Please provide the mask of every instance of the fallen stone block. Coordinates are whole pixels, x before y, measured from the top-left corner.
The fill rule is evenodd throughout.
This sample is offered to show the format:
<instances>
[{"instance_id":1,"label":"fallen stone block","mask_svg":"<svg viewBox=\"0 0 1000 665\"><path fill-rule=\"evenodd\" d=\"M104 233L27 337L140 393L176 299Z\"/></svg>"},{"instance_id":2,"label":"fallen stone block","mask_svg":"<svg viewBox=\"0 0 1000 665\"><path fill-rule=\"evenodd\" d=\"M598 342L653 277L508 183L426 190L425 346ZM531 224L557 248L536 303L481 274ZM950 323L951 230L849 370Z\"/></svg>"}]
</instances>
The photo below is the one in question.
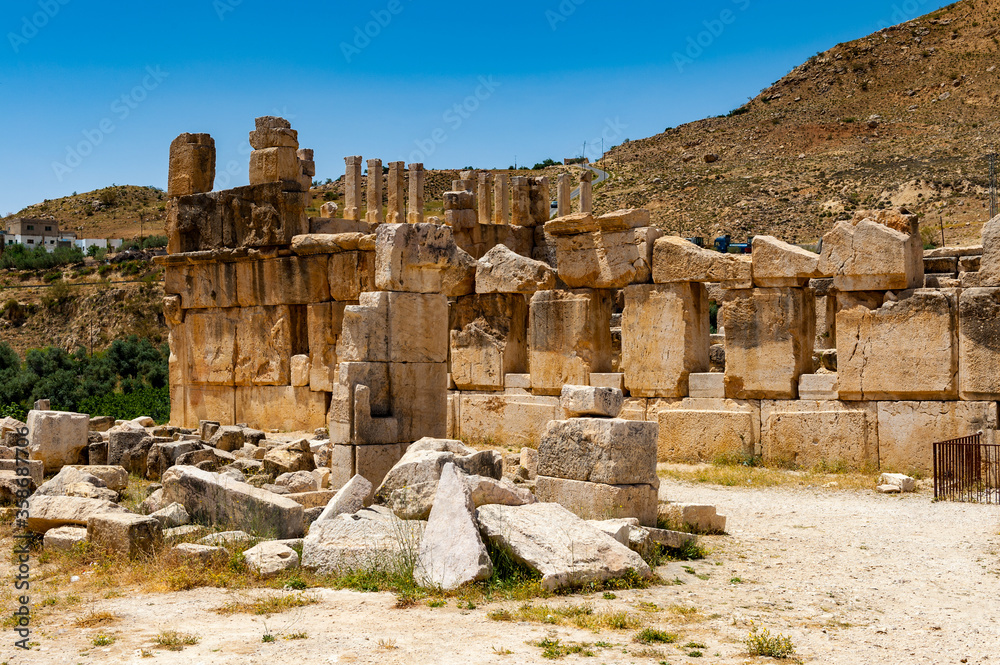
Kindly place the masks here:
<instances>
[{"instance_id":1,"label":"fallen stone block","mask_svg":"<svg viewBox=\"0 0 1000 665\"><path fill-rule=\"evenodd\" d=\"M797 246L786 243L772 236L754 236L752 243L752 274L754 287L805 287L811 279L823 277L819 270L819 255Z\"/></svg>"},{"instance_id":2,"label":"fallen stone block","mask_svg":"<svg viewBox=\"0 0 1000 665\"><path fill-rule=\"evenodd\" d=\"M476 272L476 294L499 294L503 293L532 294L537 291L554 289L556 285L556 273L548 264L518 254L504 245L496 245L479 260Z\"/></svg>"},{"instance_id":3,"label":"fallen stone block","mask_svg":"<svg viewBox=\"0 0 1000 665\"><path fill-rule=\"evenodd\" d=\"M340 489L326 505L315 522L321 522L332 519L342 514L354 514L361 510L373 491L372 483L360 475L355 475Z\"/></svg>"},{"instance_id":4,"label":"fallen stone block","mask_svg":"<svg viewBox=\"0 0 1000 665\"><path fill-rule=\"evenodd\" d=\"M540 502L558 503L584 519L637 518L642 525L651 526L656 524L657 506L657 487L649 484L622 484L616 485L550 477L539 474L536 481L535 495Z\"/></svg>"},{"instance_id":5,"label":"fallen stone block","mask_svg":"<svg viewBox=\"0 0 1000 665\"><path fill-rule=\"evenodd\" d=\"M286 487L290 493L312 492L319 489L315 477L311 471L298 471L291 473L284 473L276 477L274 484L281 486Z\"/></svg>"},{"instance_id":6,"label":"fallen stone block","mask_svg":"<svg viewBox=\"0 0 1000 665\"><path fill-rule=\"evenodd\" d=\"M330 490L317 490L313 491L296 493L290 493L283 495L302 505L304 509L318 508L324 508L336 493Z\"/></svg>"},{"instance_id":7,"label":"fallen stone block","mask_svg":"<svg viewBox=\"0 0 1000 665\"><path fill-rule=\"evenodd\" d=\"M903 474L887 473L881 474L878 482L879 490L884 487L891 487L896 492L912 492L916 491L916 483L913 478Z\"/></svg>"},{"instance_id":8,"label":"fallen stone block","mask_svg":"<svg viewBox=\"0 0 1000 665\"><path fill-rule=\"evenodd\" d=\"M567 385L562 388L560 399L560 405L568 418L591 417L601 417L614 418L618 416L624 402L624 396L621 390L613 388L602 388L587 386L579 386Z\"/></svg>"},{"instance_id":9,"label":"fallen stone block","mask_svg":"<svg viewBox=\"0 0 1000 665\"><path fill-rule=\"evenodd\" d=\"M575 418L574 419L549 422L538 449L538 475L613 485L659 484L656 474L656 450L659 427L657 423L653 423L617 419Z\"/></svg>"},{"instance_id":10,"label":"fallen stone block","mask_svg":"<svg viewBox=\"0 0 1000 665\"><path fill-rule=\"evenodd\" d=\"M160 522L162 528L167 529L186 525L190 523L190 516L183 506L176 502L148 515Z\"/></svg>"},{"instance_id":11,"label":"fallen stone block","mask_svg":"<svg viewBox=\"0 0 1000 665\"><path fill-rule=\"evenodd\" d=\"M506 479L498 480L477 475L464 475L464 481L469 489L473 504L477 507L490 504L497 504L514 506L531 504L538 501L529 489L516 487Z\"/></svg>"},{"instance_id":12,"label":"fallen stone block","mask_svg":"<svg viewBox=\"0 0 1000 665\"><path fill-rule=\"evenodd\" d=\"M142 556L152 556L162 543L162 528L160 522L155 518L127 513L106 513L92 516L87 520L87 530L88 540L94 545L131 558Z\"/></svg>"},{"instance_id":13,"label":"fallen stone block","mask_svg":"<svg viewBox=\"0 0 1000 665\"><path fill-rule=\"evenodd\" d=\"M532 389L536 394L559 395L565 384L586 385L591 373L609 372L612 368L612 343L610 325L613 303L608 291L590 289L538 291L532 296L529 308L528 338L529 362Z\"/></svg>"},{"instance_id":14,"label":"fallen stone block","mask_svg":"<svg viewBox=\"0 0 1000 665\"><path fill-rule=\"evenodd\" d=\"M107 488L117 492L122 492L128 487L128 473L124 468L118 465L71 465L70 468L92 475L104 482Z\"/></svg>"},{"instance_id":15,"label":"fallen stone block","mask_svg":"<svg viewBox=\"0 0 1000 665\"><path fill-rule=\"evenodd\" d=\"M38 533L43 533L52 528L70 525L79 525L86 526L92 516L108 513L127 513L127 509L111 501L79 497L53 496L40 495L36 493L28 499L28 516L25 524L29 530Z\"/></svg>"},{"instance_id":16,"label":"fallen stone block","mask_svg":"<svg viewBox=\"0 0 1000 665\"><path fill-rule=\"evenodd\" d=\"M27 425L29 432L28 451L30 459L42 461L46 473L57 472L62 466L77 464L81 453L88 445L89 418L86 414L52 411L37 411L33 410L28 412Z\"/></svg>"},{"instance_id":17,"label":"fallen stone block","mask_svg":"<svg viewBox=\"0 0 1000 665\"><path fill-rule=\"evenodd\" d=\"M421 224L383 224L377 228L376 243L375 285L378 290L385 291L443 294L451 297L475 293L475 275L478 265L475 259L456 245L451 227L425 223Z\"/></svg>"},{"instance_id":18,"label":"fallen stone block","mask_svg":"<svg viewBox=\"0 0 1000 665\"><path fill-rule=\"evenodd\" d=\"M165 529L163 533L165 542L169 544L184 540L203 537L208 531L207 527L199 525L190 525L186 525Z\"/></svg>"},{"instance_id":19,"label":"fallen stone block","mask_svg":"<svg viewBox=\"0 0 1000 665\"><path fill-rule=\"evenodd\" d=\"M726 517L718 514L715 506L710 505L664 502L659 504L658 511L659 520L670 525L676 529L706 534L715 534L724 533L726 528Z\"/></svg>"},{"instance_id":20,"label":"fallen stone block","mask_svg":"<svg viewBox=\"0 0 1000 665\"><path fill-rule=\"evenodd\" d=\"M924 280L922 252L922 243L919 233L905 233L865 218L858 222L838 222L833 230L824 235L818 269L821 274L833 276L835 288L839 291L872 291L922 288Z\"/></svg>"},{"instance_id":21,"label":"fallen stone block","mask_svg":"<svg viewBox=\"0 0 1000 665\"><path fill-rule=\"evenodd\" d=\"M261 577L271 577L287 570L297 567L299 563L299 556L297 552L287 545L277 541L266 541L242 552L248 568Z\"/></svg>"},{"instance_id":22,"label":"fallen stone block","mask_svg":"<svg viewBox=\"0 0 1000 665\"><path fill-rule=\"evenodd\" d=\"M88 532L86 527L76 526L63 526L65 527L52 528L45 532L43 543L44 550L49 552L58 551L69 551L78 545L88 543Z\"/></svg>"},{"instance_id":23,"label":"fallen stone block","mask_svg":"<svg viewBox=\"0 0 1000 665\"><path fill-rule=\"evenodd\" d=\"M516 507L493 505L481 506L476 512L482 534L495 546L506 550L518 561L542 574L542 587L549 590L618 578L633 573L648 579L653 573L640 556L605 533L593 527L560 505L551 503L537 503L531 505Z\"/></svg>"},{"instance_id":24,"label":"fallen stone block","mask_svg":"<svg viewBox=\"0 0 1000 665\"><path fill-rule=\"evenodd\" d=\"M422 538L413 577L423 586L451 590L470 582L487 579L492 575L493 566L479 532L475 517L475 506L462 474L451 462L443 467L427 525Z\"/></svg>"},{"instance_id":25,"label":"fallen stone block","mask_svg":"<svg viewBox=\"0 0 1000 665\"><path fill-rule=\"evenodd\" d=\"M171 550L171 554L180 559L191 559L203 565L225 561L229 558L229 553L225 548L221 547L191 543L182 543L174 546Z\"/></svg>"},{"instance_id":26,"label":"fallen stone block","mask_svg":"<svg viewBox=\"0 0 1000 665\"><path fill-rule=\"evenodd\" d=\"M174 466L163 475L163 501L181 503L195 521L227 527L236 527L262 535L266 534L282 538L300 537L304 529L302 518L304 508L294 501L248 485L223 478L217 474L186 466Z\"/></svg>"},{"instance_id":27,"label":"fallen stone block","mask_svg":"<svg viewBox=\"0 0 1000 665\"><path fill-rule=\"evenodd\" d=\"M321 574L342 574L358 571L381 571L392 572L405 570L416 557L426 522L417 520L402 521L387 508L380 506L373 506L351 514L345 514L313 524L304 540L302 566Z\"/></svg>"}]
</instances>

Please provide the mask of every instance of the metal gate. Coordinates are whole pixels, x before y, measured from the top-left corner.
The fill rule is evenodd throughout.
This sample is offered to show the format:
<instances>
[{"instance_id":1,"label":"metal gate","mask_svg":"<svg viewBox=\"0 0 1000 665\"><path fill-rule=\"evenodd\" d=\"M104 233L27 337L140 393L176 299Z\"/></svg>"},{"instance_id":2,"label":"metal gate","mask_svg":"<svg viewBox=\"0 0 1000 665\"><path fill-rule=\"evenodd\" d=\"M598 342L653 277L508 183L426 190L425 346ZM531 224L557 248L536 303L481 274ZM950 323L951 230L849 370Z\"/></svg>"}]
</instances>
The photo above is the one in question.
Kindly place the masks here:
<instances>
[{"instance_id":1,"label":"metal gate","mask_svg":"<svg viewBox=\"0 0 1000 665\"><path fill-rule=\"evenodd\" d=\"M982 444L982 432L974 435L933 444L935 499L955 501L1000 504L1000 444Z\"/></svg>"}]
</instances>

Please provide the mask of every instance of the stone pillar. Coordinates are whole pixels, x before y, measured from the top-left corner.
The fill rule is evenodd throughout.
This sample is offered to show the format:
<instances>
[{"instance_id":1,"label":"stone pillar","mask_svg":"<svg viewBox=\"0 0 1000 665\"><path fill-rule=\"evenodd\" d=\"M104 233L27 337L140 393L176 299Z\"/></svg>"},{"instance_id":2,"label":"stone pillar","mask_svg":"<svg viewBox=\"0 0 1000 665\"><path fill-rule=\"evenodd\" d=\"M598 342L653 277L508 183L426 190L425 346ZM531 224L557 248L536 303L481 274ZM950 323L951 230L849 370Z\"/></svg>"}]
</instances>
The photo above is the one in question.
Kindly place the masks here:
<instances>
[{"instance_id":1,"label":"stone pillar","mask_svg":"<svg viewBox=\"0 0 1000 665\"><path fill-rule=\"evenodd\" d=\"M491 193L492 183L492 175L488 173L481 173L478 177L478 186L477 190L478 202L478 220L479 224L493 224L493 201Z\"/></svg>"},{"instance_id":2,"label":"stone pillar","mask_svg":"<svg viewBox=\"0 0 1000 665\"><path fill-rule=\"evenodd\" d=\"M460 180L454 180L452 183L452 191L467 191L474 192L476 184L475 175L473 171L460 171Z\"/></svg>"},{"instance_id":3,"label":"stone pillar","mask_svg":"<svg viewBox=\"0 0 1000 665\"><path fill-rule=\"evenodd\" d=\"M532 221L532 226L542 226L549 220L551 213L551 201L548 177L538 177L536 178L529 178L529 198L530 214Z\"/></svg>"},{"instance_id":4,"label":"stone pillar","mask_svg":"<svg viewBox=\"0 0 1000 665\"><path fill-rule=\"evenodd\" d=\"M316 176L316 171L314 157L314 150L310 149L301 149L296 152L301 164L303 190L308 192L312 184L312 179Z\"/></svg>"},{"instance_id":5,"label":"stone pillar","mask_svg":"<svg viewBox=\"0 0 1000 665\"><path fill-rule=\"evenodd\" d=\"M424 167L422 163L414 163L409 165L409 196L408 203L407 222L411 224L423 223L424 219Z\"/></svg>"},{"instance_id":6,"label":"stone pillar","mask_svg":"<svg viewBox=\"0 0 1000 665\"><path fill-rule=\"evenodd\" d=\"M392 224L405 223L404 197L405 179L405 163L400 161L389 163L388 167L389 169L387 183L388 191L388 204L386 216L386 222Z\"/></svg>"},{"instance_id":7,"label":"stone pillar","mask_svg":"<svg viewBox=\"0 0 1000 665\"><path fill-rule=\"evenodd\" d=\"M195 134L185 133L178 136L171 144L170 148L168 182L168 197L172 198L211 191L214 185L216 153L214 139L208 134Z\"/></svg>"},{"instance_id":8,"label":"stone pillar","mask_svg":"<svg viewBox=\"0 0 1000 665\"><path fill-rule=\"evenodd\" d=\"M368 167L367 190L366 202L367 206L366 221L369 223L379 224L384 221L382 209L383 172L382 159L369 159L367 162Z\"/></svg>"},{"instance_id":9,"label":"stone pillar","mask_svg":"<svg viewBox=\"0 0 1000 665\"><path fill-rule=\"evenodd\" d=\"M510 197L508 185L508 174L497 174L494 180L494 198L493 223L499 225L508 225L510 222Z\"/></svg>"},{"instance_id":10,"label":"stone pillar","mask_svg":"<svg viewBox=\"0 0 1000 665\"><path fill-rule=\"evenodd\" d=\"M533 221L531 216L530 195L530 183L529 178L518 176L512 179L512 208L511 225L529 227L533 226Z\"/></svg>"},{"instance_id":11,"label":"stone pillar","mask_svg":"<svg viewBox=\"0 0 1000 665\"><path fill-rule=\"evenodd\" d=\"M249 162L249 184L253 185L282 182L284 191L307 191L312 179L304 177L302 164L297 152L299 147L296 131L292 130L289 122L282 118L266 116L256 119L255 131L250 133L249 141L253 150Z\"/></svg>"},{"instance_id":12,"label":"stone pillar","mask_svg":"<svg viewBox=\"0 0 1000 665\"><path fill-rule=\"evenodd\" d=\"M590 171L586 171L581 175L580 192L580 212L585 213L593 213L593 194L592 183L594 174Z\"/></svg>"},{"instance_id":13,"label":"stone pillar","mask_svg":"<svg viewBox=\"0 0 1000 665\"><path fill-rule=\"evenodd\" d=\"M569 173L558 174L557 189L557 217L563 217L571 213L571 182Z\"/></svg>"},{"instance_id":14,"label":"stone pillar","mask_svg":"<svg viewBox=\"0 0 1000 665\"><path fill-rule=\"evenodd\" d=\"M345 195L344 218L346 220L358 221L360 208L361 196L360 188L361 178L361 156L351 156L345 158L346 167L345 184Z\"/></svg>"}]
</instances>

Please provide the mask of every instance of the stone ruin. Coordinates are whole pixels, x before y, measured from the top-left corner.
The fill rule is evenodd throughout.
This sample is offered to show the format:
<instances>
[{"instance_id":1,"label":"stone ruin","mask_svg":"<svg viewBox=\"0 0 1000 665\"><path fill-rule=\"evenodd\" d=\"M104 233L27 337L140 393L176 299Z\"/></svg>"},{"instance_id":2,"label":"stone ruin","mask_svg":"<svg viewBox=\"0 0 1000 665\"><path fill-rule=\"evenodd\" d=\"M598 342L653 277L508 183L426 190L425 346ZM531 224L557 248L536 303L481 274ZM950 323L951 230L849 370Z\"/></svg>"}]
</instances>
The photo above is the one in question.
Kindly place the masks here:
<instances>
[{"instance_id":1,"label":"stone ruin","mask_svg":"<svg viewBox=\"0 0 1000 665\"><path fill-rule=\"evenodd\" d=\"M764 235L754 239L752 256L716 253L652 227L646 210L621 210L595 217L589 178L581 184L581 211L570 212L568 177L557 179L557 218L550 219L548 179L464 172L444 196L444 220L423 220L423 165L368 161L368 178L362 178L361 157L347 157L344 211L325 203L321 218L306 217L309 182L315 173L312 151L298 149L297 133L281 118L263 117L251 134L250 186L212 193L215 158L211 136L185 133L171 144L168 217L164 312L170 329L171 439L153 440L147 432L118 432L90 445L90 464L120 464L163 479L163 497L204 520L238 526L261 514L286 537L298 537L312 521L303 556L314 569L335 570L357 553L358 535L397 548L399 531L390 518L426 522L427 533L468 543L455 549L422 542L420 574L438 585L488 575L479 534L513 548L555 587L593 574L549 566L563 546L555 533L543 548L531 531L576 519L581 547L601 560L613 541L640 551L651 542L681 546L686 536L653 528L665 516L721 532L725 521L709 508L660 504L655 464L761 457L770 464L884 471L931 471L931 442L983 431L995 437L1000 386L1000 217L985 226L983 248L922 252L917 217L900 210L860 211L825 235L818 254ZM238 474L257 465L278 478L264 488L228 483L212 469ZM279 445L261 432L321 429L330 437ZM461 441L526 448L512 458L466 447ZM610 559L638 567L626 548ZM437 566L458 552L468 556L456 565ZM711 306L718 306L717 333L711 333Z\"/></svg>"}]
</instances>

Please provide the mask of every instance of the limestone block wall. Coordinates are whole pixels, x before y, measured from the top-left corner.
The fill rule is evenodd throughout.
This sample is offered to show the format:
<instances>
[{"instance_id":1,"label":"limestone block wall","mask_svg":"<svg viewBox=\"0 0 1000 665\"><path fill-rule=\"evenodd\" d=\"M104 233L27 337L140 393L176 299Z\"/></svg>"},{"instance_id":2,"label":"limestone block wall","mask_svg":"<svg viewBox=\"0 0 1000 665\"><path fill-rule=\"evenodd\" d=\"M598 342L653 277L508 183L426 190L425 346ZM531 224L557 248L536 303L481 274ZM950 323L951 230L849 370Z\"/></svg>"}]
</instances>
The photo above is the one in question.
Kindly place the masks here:
<instances>
[{"instance_id":1,"label":"limestone block wall","mask_svg":"<svg viewBox=\"0 0 1000 665\"><path fill-rule=\"evenodd\" d=\"M423 220L423 165L390 162L387 177L362 178L362 157L348 157L344 211L325 205L323 218L306 218L307 191L316 164L286 120L265 117L251 134L250 186L213 193L214 143L208 135L184 134L170 146L170 192L164 312L170 327L172 422L191 427L206 419L270 429L305 430L328 426L332 442L331 465L345 480L358 472L376 483L412 442L426 435L536 447L549 421L567 418L558 399L564 385L612 387L625 391L621 418L658 424L657 457L662 461L762 458L780 466L929 471L931 442L996 429L1000 384L1000 217L986 225L982 249L921 251L916 218L903 211L861 211L826 234L818 254L766 237L754 238L752 256L721 255L651 227L646 210L623 210L595 217L585 197L582 212L570 212L565 177L557 188L560 216L551 220L548 180L464 171L444 196L444 220ZM716 334L710 334L710 302L719 306ZM368 173L382 174L382 160L371 159Z\"/></svg>"}]
</instances>

